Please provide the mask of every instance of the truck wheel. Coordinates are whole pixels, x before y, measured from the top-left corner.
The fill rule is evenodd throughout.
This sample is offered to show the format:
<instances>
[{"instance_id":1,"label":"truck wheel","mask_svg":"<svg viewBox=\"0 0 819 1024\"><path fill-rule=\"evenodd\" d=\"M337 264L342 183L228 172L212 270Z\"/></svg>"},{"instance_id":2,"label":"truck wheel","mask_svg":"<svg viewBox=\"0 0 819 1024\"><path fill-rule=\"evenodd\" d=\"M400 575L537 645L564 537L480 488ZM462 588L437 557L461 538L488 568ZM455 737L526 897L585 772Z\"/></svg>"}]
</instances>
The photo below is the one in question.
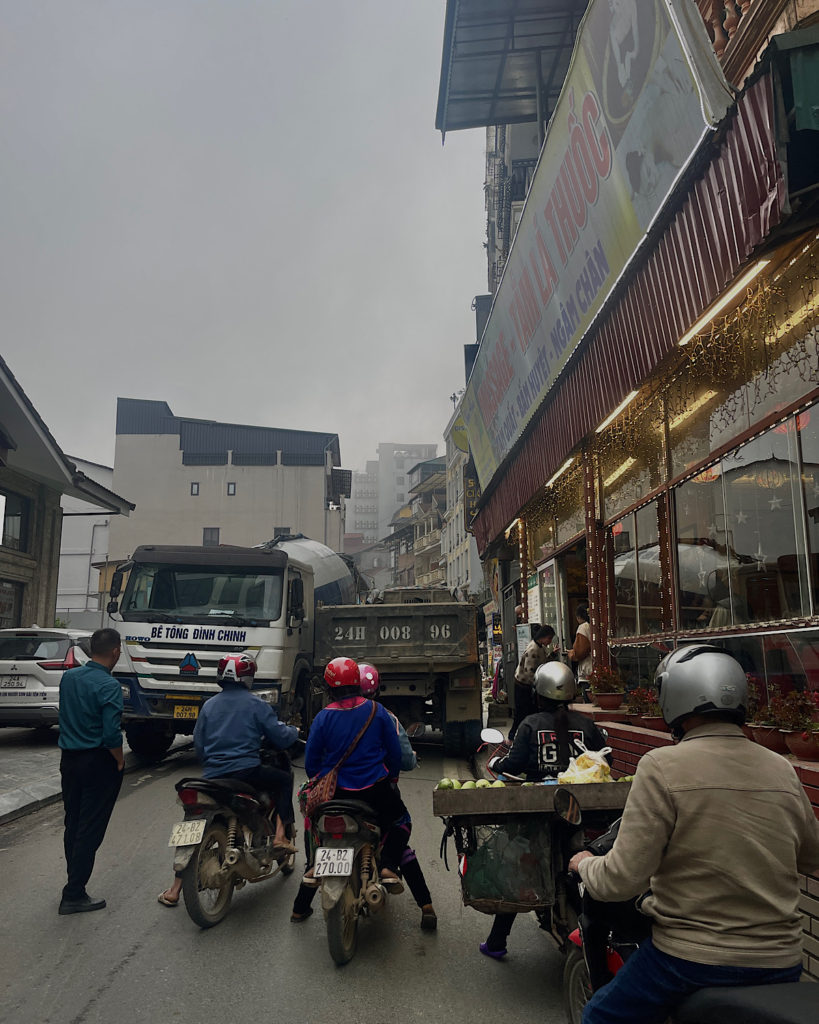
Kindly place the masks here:
<instances>
[{"instance_id":1,"label":"truck wheel","mask_svg":"<svg viewBox=\"0 0 819 1024\"><path fill-rule=\"evenodd\" d=\"M297 700L299 704L299 713L301 720L300 733L301 737L306 739L313 720L321 709L321 698L315 693L311 675L304 672L299 678L296 688Z\"/></svg>"},{"instance_id":2,"label":"truck wheel","mask_svg":"<svg viewBox=\"0 0 819 1024\"><path fill-rule=\"evenodd\" d=\"M137 722L125 724L125 737L133 753L141 760L147 762L154 762L162 760L169 749L174 739L174 735L167 727L152 723Z\"/></svg>"},{"instance_id":3,"label":"truck wheel","mask_svg":"<svg viewBox=\"0 0 819 1024\"><path fill-rule=\"evenodd\" d=\"M474 755L481 743L481 735L482 725L479 720L469 720L461 723L463 732L463 756L468 758Z\"/></svg>"},{"instance_id":4,"label":"truck wheel","mask_svg":"<svg viewBox=\"0 0 819 1024\"><path fill-rule=\"evenodd\" d=\"M446 757L452 757L456 758L462 756L464 749L464 723L456 721L452 722L445 721L443 729L443 752Z\"/></svg>"}]
</instances>

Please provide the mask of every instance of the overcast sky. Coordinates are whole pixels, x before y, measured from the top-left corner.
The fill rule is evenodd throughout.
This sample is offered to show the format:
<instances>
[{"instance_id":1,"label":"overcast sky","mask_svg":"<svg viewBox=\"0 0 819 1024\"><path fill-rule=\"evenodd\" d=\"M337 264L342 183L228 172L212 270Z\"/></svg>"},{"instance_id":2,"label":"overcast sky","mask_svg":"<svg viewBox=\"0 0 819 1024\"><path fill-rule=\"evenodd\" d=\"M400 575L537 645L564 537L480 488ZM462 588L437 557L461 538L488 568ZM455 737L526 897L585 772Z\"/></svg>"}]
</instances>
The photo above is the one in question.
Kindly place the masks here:
<instances>
[{"instance_id":1,"label":"overcast sky","mask_svg":"<svg viewBox=\"0 0 819 1024\"><path fill-rule=\"evenodd\" d=\"M483 131L450 134L444 148L434 128L445 0L0 0L0 139L0 305L3 331L1 353L66 453L112 464L116 396L165 399L177 415L339 433L343 466L360 469L379 441L439 442L453 407L448 396L463 384L463 344L475 340L471 297L486 290Z\"/></svg>"}]
</instances>

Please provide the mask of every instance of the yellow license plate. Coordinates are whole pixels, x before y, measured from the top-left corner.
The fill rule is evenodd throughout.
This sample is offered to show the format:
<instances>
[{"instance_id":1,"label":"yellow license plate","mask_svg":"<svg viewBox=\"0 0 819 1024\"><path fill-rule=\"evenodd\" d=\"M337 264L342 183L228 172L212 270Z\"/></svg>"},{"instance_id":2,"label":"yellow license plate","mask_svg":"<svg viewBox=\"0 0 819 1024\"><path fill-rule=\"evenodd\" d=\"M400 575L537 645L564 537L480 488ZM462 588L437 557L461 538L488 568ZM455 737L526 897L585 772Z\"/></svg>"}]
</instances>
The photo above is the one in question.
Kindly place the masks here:
<instances>
[{"instance_id":1,"label":"yellow license plate","mask_svg":"<svg viewBox=\"0 0 819 1024\"><path fill-rule=\"evenodd\" d=\"M173 717L176 719L196 719L198 716L199 707L194 705L176 705L173 710Z\"/></svg>"}]
</instances>

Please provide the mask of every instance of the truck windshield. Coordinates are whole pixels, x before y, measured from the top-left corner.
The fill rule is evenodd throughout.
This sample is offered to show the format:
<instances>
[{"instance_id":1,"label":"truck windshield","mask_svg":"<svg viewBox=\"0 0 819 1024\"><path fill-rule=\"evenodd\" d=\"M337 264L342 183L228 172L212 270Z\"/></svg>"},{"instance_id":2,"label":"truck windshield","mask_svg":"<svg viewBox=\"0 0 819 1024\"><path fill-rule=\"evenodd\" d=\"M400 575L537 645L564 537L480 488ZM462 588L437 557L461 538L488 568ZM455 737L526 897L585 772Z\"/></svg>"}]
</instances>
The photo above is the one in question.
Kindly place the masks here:
<instances>
[{"instance_id":1,"label":"truck windshield","mask_svg":"<svg viewBox=\"0 0 819 1024\"><path fill-rule=\"evenodd\" d=\"M249 625L268 624L281 616L283 577L282 571L263 571L239 568L137 564L131 571L120 608L124 621L225 622Z\"/></svg>"}]
</instances>

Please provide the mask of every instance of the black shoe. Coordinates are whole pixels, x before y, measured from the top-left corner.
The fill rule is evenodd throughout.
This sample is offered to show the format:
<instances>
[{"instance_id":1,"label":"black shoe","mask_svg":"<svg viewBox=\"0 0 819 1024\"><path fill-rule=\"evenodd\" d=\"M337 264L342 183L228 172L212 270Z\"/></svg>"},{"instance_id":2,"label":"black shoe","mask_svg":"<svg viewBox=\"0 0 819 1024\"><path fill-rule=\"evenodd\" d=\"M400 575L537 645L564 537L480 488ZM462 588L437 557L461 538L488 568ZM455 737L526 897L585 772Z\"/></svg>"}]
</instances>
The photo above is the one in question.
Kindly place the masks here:
<instances>
[{"instance_id":1,"label":"black shoe","mask_svg":"<svg viewBox=\"0 0 819 1024\"><path fill-rule=\"evenodd\" d=\"M106 907L106 903L105 899L99 898L92 898L86 894L82 897L77 899L68 899L64 897L61 901L59 906L58 915L64 915L95 911L100 910Z\"/></svg>"}]
</instances>

